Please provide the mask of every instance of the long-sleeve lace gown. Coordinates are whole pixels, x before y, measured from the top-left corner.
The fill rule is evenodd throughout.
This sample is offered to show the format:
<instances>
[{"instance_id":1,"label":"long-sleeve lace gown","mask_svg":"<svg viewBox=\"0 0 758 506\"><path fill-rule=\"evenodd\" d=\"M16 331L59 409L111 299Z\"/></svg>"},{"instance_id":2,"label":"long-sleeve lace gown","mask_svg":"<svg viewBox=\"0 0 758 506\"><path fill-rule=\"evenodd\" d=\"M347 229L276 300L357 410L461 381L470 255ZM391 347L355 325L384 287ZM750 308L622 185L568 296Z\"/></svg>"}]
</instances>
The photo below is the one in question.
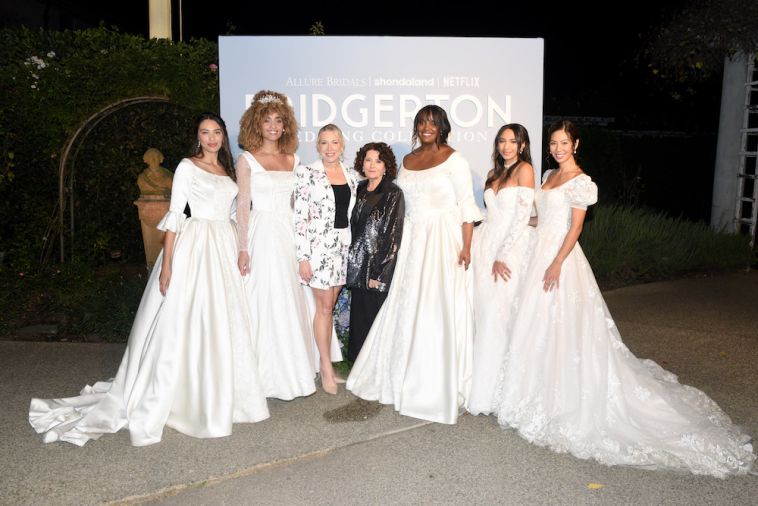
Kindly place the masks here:
<instances>
[{"instance_id":1,"label":"long-sleeve lace gown","mask_svg":"<svg viewBox=\"0 0 758 506\"><path fill-rule=\"evenodd\" d=\"M486 414L491 413L497 378L508 343L508 326L512 313L518 306L518 298L530 256L529 248L533 245L534 229L528 225L533 205L534 189L521 186L505 186L496 192L491 188L485 189L484 198L487 208L486 220L475 229L472 244L472 267L474 275L474 319L475 325L471 390L466 407L471 414ZM509 281L493 278L492 267L495 260L503 261L512 272Z\"/></svg>"}]
</instances>

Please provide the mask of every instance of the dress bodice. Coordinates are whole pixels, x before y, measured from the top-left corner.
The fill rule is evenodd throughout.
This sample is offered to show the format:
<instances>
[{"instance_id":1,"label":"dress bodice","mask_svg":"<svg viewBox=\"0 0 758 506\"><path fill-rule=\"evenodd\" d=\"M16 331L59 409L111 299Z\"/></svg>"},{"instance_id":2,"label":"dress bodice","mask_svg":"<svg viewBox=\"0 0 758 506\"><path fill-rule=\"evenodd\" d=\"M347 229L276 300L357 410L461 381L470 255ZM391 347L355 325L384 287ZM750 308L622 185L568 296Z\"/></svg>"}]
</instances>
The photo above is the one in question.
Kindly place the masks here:
<instances>
[{"instance_id":1,"label":"dress bodice","mask_svg":"<svg viewBox=\"0 0 758 506\"><path fill-rule=\"evenodd\" d=\"M481 214L474 200L472 191L470 170L467 162L459 153L454 152L448 159L436 166L422 170L409 170L401 166L395 183L402 189L405 200L405 218L414 219L460 211L460 218L462 222L472 222L480 219Z\"/></svg>"},{"instance_id":2,"label":"dress bodice","mask_svg":"<svg viewBox=\"0 0 758 506\"><path fill-rule=\"evenodd\" d=\"M192 218L216 221L229 221L232 204L238 192L238 186L230 177L213 174L197 166L190 159L183 159L177 168L174 178L172 189L172 196L169 215L173 215L182 222L185 204L189 204ZM177 231L176 227L168 228Z\"/></svg>"},{"instance_id":3,"label":"dress bodice","mask_svg":"<svg viewBox=\"0 0 758 506\"><path fill-rule=\"evenodd\" d=\"M533 189L519 186L502 187L496 192L491 188L487 188L484 193L484 199L487 209L486 223L490 226L498 227L498 229L509 230L517 216L521 214L519 207L525 205L531 206L531 197L525 202L524 195L533 193Z\"/></svg>"},{"instance_id":4,"label":"dress bodice","mask_svg":"<svg viewBox=\"0 0 758 506\"><path fill-rule=\"evenodd\" d=\"M292 213L292 196L296 182L296 178L293 171L262 171L251 173L251 188L252 206L254 211L260 211Z\"/></svg>"},{"instance_id":5,"label":"dress bodice","mask_svg":"<svg viewBox=\"0 0 758 506\"><path fill-rule=\"evenodd\" d=\"M541 188L536 191L535 199L538 215L538 225L537 230L540 235L549 234L565 235L569 230L571 223L571 208L585 209L597 201L597 187L590 177L585 174L581 174L559 186L546 190ZM546 174L544 179L548 179Z\"/></svg>"}]
</instances>

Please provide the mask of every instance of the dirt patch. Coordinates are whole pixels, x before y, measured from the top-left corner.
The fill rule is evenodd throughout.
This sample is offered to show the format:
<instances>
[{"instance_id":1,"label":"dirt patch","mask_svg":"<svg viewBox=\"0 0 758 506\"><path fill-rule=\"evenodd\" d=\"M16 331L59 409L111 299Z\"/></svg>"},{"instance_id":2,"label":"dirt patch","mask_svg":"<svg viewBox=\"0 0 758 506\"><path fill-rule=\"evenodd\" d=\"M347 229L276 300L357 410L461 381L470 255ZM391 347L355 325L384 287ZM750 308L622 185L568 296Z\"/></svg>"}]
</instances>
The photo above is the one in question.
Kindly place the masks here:
<instances>
[{"instance_id":1,"label":"dirt patch","mask_svg":"<svg viewBox=\"0 0 758 506\"><path fill-rule=\"evenodd\" d=\"M374 417L385 407L381 403L366 401L362 399L357 399L347 404L325 412L323 415L327 422L331 423L354 422L362 422Z\"/></svg>"}]
</instances>

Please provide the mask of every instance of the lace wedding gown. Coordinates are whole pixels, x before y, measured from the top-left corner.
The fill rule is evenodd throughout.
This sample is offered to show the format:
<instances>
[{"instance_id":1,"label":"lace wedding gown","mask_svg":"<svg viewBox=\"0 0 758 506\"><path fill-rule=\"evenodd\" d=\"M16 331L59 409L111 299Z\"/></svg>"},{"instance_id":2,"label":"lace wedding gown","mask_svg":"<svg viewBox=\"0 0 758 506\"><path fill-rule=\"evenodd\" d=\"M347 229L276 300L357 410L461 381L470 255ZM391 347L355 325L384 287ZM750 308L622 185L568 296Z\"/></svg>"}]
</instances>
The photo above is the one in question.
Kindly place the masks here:
<instances>
[{"instance_id":1,"label":"lace wedding gown","mask_svg":"<svg viewBox=\"0 0 758 506\"><path fill-rule=\"evenodd\" d=\"M441 164L425 170L411 171L401 167L395 183L403 190L406 208L402 238L392 283L387 298L377 316L347 380L347 388L360 398L393 405L401 414L431 421L450 424L456 423L460 406L464 404L470 387L473 328L469 272L457 263L462 244L461 223L480 220L480 212L474 201L470 169L464 158L457 151Z\"/></svg>"},{"instance_id":2,"label":"lace wedding gown","mask_svg":"<svg viewBox=\"0 0 758 506\"><path fill-rule=\"evenodd\" d=\"M250 273L244 278L253 329L253 339L257 346L257 365L264 393L268 397L289 400L314 393L316 388L314 379L319 367L319 357L312 328L315 303L310 288L300 284L294 241L292 198L296 177L293 171L268 171L246 150L237 163L238 182L240 187L236 217L240 233L240 247L248 250L250 255ZM342 361L338 338L333 334L331 355L332 361ZM296 155L294 166L300 165Z\"/></svg>"},{"instance_id":3,"label":"lace wedding gown","mask_svg":"<svg viewBox=\"0 0 758 506\"><path fill-rule=\"evenodd\" d=\"M521 299L510 332L510 344L500 373L494 411L501 425L514 428L528 441L582 458L593 458L604 464L674 469L719 477L748 473L755 459L748 437L732 424L728 416L703 391L678 383L675 375L663 369L653 361L637 359L624 344L598 288L590 266L578 242L562 264L559 289L548 292L543 291L543 275L561 246L569 227L572 207L585 209L596 201L597 188L587 175L581 175L559 186L548 190L537 189L535 199L539 219L535 248L524 282Z\"/></svg>"},{"instance_id":4,"label":"lace wedding gown","mask_svg":"<svg viewBox=\"0 0 758 506\"><path fill-rule=\"evenodd\" d=\"M257 374L257 363L245 301L243 282L237 267L236 231L229 217L238 186L228 177L211 174L184 158L177 168L173 182L170 210L158 225L159 229L177 232L172 263L172 276L165 298L158 289L163 252L159 255L146 286L119 369L114 379L86 386L78 397L55 399L31 399L29 421L36 431L44 434L44 442L60 440L82 446L89 440L128 427L132 445L143 446L160 442L164 425L194 437L205 438L228 436L235 422L255 422L268 418L269 413ZM183 212L188 202L193 216L187 219Z\"/></svg>"},{"instance_id":5,"label":"lace wedding gown","mask_svg":"<svg viewBox=\"0 0 758 506\"><path fill-rule=\"evenodd\" d=\"M474 277L474 315L475 329L473 351L473 370L470 393L466 406L467 410L474 415L491 413L498 373L508 344L507 327L511 317L513 307L518 305L518 297L530 256L529 248L533 243L534 229L528 225L533 205L534 189L521 186L501 187L496 193L492 188L485 189L484 198L487 208L486 220L475 229L472 245L472 266ZM511 278L506 282L499 278L495 281L492 274L492 267L495 260L503 261L511 270Z\"/></svg>"}]
</instances>

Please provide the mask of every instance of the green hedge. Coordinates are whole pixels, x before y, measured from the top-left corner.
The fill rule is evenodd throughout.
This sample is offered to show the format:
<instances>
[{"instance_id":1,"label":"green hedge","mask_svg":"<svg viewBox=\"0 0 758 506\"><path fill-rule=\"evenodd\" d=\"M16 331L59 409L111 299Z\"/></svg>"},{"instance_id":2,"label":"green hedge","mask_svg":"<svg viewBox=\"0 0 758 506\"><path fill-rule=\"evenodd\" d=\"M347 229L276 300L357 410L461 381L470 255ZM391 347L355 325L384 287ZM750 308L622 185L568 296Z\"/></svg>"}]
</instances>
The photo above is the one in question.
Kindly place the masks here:
<instances>
[{"instance_id":1,"label":"green hedge","mask_svg":"<svg viewBox=\"0 0 758 506\"><path fill-rule=\"evenodd\" d=\"M746 267L756 260L749 246L748 236L715 233L703 222L694 222L645 209L612 205L595 207L592 220L585 224L580 243L598 279L610 285L623 285L670 278L695 271Z\"/></svg>"},{"instance_id":2,"label":"green hedge","mask_svg":"<svg viewBox=\"0 0 758 506\"><path fill-rule=\"evenodd\" d=\"M53 31L21 29L0 29L0 107L4 111L0 118L0 251L6 251L6 263L27 270L36 265L58 197L57 171L61 149L69 136L92 114L119 100L141 96L165 96L173 105L142 106L123 110L97 128L96 135L87 139L76 161L76 201L86 207L77 211L77 255L88 260L101 258L103 248L134 249L120 238L102 237L102 228L87 226L85 217L95 219L100 214L122 215L124 219L107 221L108 229L134 227L135 211L131 203L136 195L131 183L142 168L142 154L151 145L167 153L166 167L173 168L179 154L187 149L188 121L200 110L218 110L218 83L217 44L203 39L182 43L144 38L101 27L79 31ZM93 192L90 183L109 181L106 190Z\"/></svg>"}]
</instances>

